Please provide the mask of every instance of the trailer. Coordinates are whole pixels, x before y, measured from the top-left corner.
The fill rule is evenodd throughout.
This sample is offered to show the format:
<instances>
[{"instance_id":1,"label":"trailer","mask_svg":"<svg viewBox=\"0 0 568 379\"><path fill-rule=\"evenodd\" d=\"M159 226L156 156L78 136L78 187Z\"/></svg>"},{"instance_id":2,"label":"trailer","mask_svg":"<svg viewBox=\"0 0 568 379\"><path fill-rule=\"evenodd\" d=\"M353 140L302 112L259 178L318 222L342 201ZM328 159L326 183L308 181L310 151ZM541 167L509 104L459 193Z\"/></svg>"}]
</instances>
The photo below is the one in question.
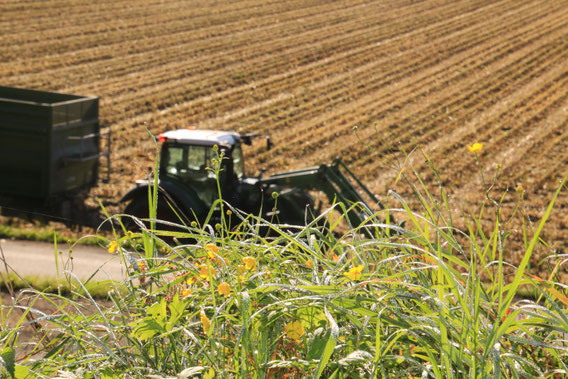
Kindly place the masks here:
<instances>
[{"instance_id":1,"label":"trailer","mask_svg":"<svg viewBox=\"0 0 568 379\"><path fill-rule=\"evenodd\" d=\"M110 128L101 128L99 117L99 99L95 96L81 96L52 92L0 86L0 205L3 214L24 213L37 213L81 223L86 216L80 214L81 194L98 183L102 157L106 160L106 170L107 180L110 173ZM101 147L104 138L105 151Z\"/></svg>"}]
</instances>

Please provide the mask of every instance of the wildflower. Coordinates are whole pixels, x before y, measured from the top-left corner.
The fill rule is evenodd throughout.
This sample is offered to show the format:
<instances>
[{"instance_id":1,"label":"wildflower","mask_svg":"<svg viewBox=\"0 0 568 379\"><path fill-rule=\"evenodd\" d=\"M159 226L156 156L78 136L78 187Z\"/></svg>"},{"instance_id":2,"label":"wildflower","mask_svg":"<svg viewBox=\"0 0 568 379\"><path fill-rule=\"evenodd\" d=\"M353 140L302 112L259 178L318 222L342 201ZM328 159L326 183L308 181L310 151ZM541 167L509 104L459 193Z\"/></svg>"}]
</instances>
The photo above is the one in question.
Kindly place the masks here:
<instances>
[{"instance_id":1,"label":"wildflower","mask_svg":"<svg viewBox=\"0 0 568 379\"><path fill-rule=\"evenodd\" d=\"M307 260L305 264L308 268L312 269L314 266L314 264L312 260L310 259L308 260Z\"/></svg>"},{"instance_id":2,"label":"wildflower","mask_svg":"<svg viewBox=\"0 0 568 379\"><path fill-rule=\"evenodd\" d=\"M188 285L192 285L194 283L198 280L199 280L199 278L195 276L193 276L189 278L186 281L186 282Z\"/></svg>"},{"instance_id":3,"label":"wildflower","mask_svg":"<svg viewBox=\"0 0 568 379\"><path fill-rule=\"evenodd\" d=\"M225 282L224 282L220 284L219 285L217 288L218 293L226 297L230 294L231 288L229 284Z\"/></svg>"},{"instance_id":4,"label":"wildflower","mask_svg":"<svg viewBox=\"0 0 568 379\"><path fill-rule=\"evenodd\" d=\"M191 293L191 289L184 289L182 292L182 298L188 297Z\"/></svg>"},{"instance_id":5,"label":"wildflower","mask_svg":"<svg viewBox=\"0 0 568 379\"><path fill-rule=\"evenodd\" d=\"M206 244L205 248L209 254L210 258L212 255L213 254L217 255L219 251L217 246L214 244Z\"/></svg>"},{"instance_id":6,"label":"wildflower","mask_svg":"<svg viewBox=\"0 0 568 379\"><path fill-rule=\"evenodd\" d=\"M119 246L117 241L111 241L108 246L108 251L110 254L114 254L118 249Z\"/></svg>"},{"instance_id":7,"label":"wildflower","mask_svg":"<svg viewBox=\"0 0 568 379\"><path fill-rule=\"evenodd\" d=\"M211 322L207 317L204 312L201 312L200 315L200 319L203 329L204 332L207 333L210 327L211 323Z\"/></svg>"},{"instance_id":8,"label":"wildflower","mask_svg":"<svg viewBox=\"0 0 568 379\"><path fill-rule=\"evenodd\" d=\"M257 265L257 264L254 258L249 256L250 257L247 257L243 258L243 263L244 263L247 270L255 270Z\"/></svg>"},{"instance_id":9,"label":"wildflower","mask_svg":"<svg viewBox=\"0 0 568 379\"><path fill-rule=\"evenodd\" d=\"M218 247L214 244L207 244L205 247L208 257L211 261L215 263L219 263L219 261L218 257L219 251Z\"/></svg>"},{"instance_id":10,"label":"wildflower","mask_svg":"<svg viewBox=\"0 0 568 379\"><path fill-rule=\"evenodd\" d=\"M139 261L138 263L137 261L137 266L139 271L144 272L145 272L147 268L145 263L141 261Z\"/></svg>"},{"instance_id":11,"label":"wildflower","mask_svg":"<svg viewBox=\"0 0 568 379\"><path fill-rule=\"evenodd\" d=\"M216 273L215 269L212 267L207 266L209 265L198 265L199 270L200 268L200 274L199 272L200 277L201 277L210 281L211 279Z\"/></svg>"},{"instance_id":12,"label":"wildflower","mask_svg":"<svg viewBox=\"0 0 568 379\"><path fill-rule=\"evenodd\" d=\"M285 330L286 336L292 339L297 342L299 342L300 338L304 335L305 331L303 325L297 320L296 320L289 323L285 326Z\"/></svg>"},{"instance_id":13,"label":"wildflower","mask_svg":"<svg viewBox=\"0 0 568 379\"><path fill-rule=\"evenodd\" d=\"M483 144L481 143L475 143L472 145L466 147L470 150L469 151L475 154L481 151L483 147Z\"/></svg>"},{"instance_id":14,"label":"wildflower","mask_svg":"<svg viewBox=\"0 0 568 379\"><path fill-rule=\"evenodd\" d=\"M524 191L524 189L522 185L519 185L516 187L516 191L520 193L523 193Z\"/></svg>"},{"instance_id":15,"label":"wildflower","mask_svg":"<svg viewBox=\"0 0 568 379\"><path fill-rule=\"evenodd\" d=\"M360 266L356 266L350 269L349 272L343 274L346 276L350 279L354 281L356 280L360 280L363 278L362 277L361 273L364 267L363 265L358 265Z\"/></svg>"},{"instance_id":16,"label":"wildflower","mask_svg":"<svg viewBox=\"0 0 568 379\"><path fill-rule=\"evenodd\" d=\"M337 254L333 253L332 253L331 257L334 262L337 263L339 260L339 256Z\"/></svg>"}]
</instances>

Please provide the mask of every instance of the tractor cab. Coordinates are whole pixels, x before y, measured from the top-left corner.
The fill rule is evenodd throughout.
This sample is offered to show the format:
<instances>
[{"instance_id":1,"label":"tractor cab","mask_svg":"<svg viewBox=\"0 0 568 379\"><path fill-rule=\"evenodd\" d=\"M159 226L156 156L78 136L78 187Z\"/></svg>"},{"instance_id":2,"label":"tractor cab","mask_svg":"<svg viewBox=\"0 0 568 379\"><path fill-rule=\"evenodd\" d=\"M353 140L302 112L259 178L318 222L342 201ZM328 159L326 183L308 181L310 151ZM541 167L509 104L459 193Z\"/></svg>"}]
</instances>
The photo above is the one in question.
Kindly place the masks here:
<instances>
[{"instance_id":1,"label":"tractor cab","mask_svg":"<svg viewBox=\"0 0 568 379\"><path fill-rule=\"evenodd\" d=\"M204 221L221 193L221 198L235 208L257 214L264 208L272 210L274 201L267 190L268 186L262 186L260 177L246 177L243 155L242 144L252 145L252 138L261 136L256 134L248 134L242 135L236 132L211 130L180 129L164 132L159 137L161 148L156 215L156 219L177 222L182 221L186 223L195 220ZM124 213L135 216L139 219L149 218L150 213L148 202L148 194L151 190L152 180L137 180L135 188L131 189L120 201L126 204ZM214 160L218 157L222 157L217 177ZM220 209L214 209L213 218L219 219L219 215L214 213ZM267 136L267 150L272 146Z\"/></svg>"},{"instance_id":2,"label":"tractor cab","mask_svg":"<svg viewBox=\"0 0 568 379\"><path fill-rule=\"evenodd\" d=\"M160 182L167 181L171 183L182 183L193 189L202 202L209 207L218 196L217 178L214 169L214 158L221 154L225 157L221 162L221 169L219 173L219 185L224 196L230 196L231 189L236 187L244 176L244 163L241 145L241 136L235 132L208 130L198 130L185 129L165 132L158 137L162 143L160 167Z\"/></svg>"}]
</instances>

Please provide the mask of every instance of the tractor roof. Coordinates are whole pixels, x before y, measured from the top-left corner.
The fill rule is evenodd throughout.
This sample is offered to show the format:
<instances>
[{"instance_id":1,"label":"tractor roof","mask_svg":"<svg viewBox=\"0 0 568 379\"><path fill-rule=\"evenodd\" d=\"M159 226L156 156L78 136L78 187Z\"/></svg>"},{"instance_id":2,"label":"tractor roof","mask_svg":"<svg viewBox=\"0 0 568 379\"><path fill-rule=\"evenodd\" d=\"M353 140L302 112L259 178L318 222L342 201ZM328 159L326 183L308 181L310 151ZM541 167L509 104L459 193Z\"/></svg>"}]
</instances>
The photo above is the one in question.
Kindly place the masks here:
<instances>
[{"instance_id":1,"label":"tractor roof","mask_svg":"<svg viewBox=\"0 0 568 379\"><path fill-rule=\"evenodd\" d=\"M174 141L179 143L210 146L217 145L225 147L230 147L242 138L239 133L232 131L205 130L185 129L181 129L179 130L174 130L165 132L160 135L160 141L164 142L167 141Z\"/></svg>"}]
</instances>

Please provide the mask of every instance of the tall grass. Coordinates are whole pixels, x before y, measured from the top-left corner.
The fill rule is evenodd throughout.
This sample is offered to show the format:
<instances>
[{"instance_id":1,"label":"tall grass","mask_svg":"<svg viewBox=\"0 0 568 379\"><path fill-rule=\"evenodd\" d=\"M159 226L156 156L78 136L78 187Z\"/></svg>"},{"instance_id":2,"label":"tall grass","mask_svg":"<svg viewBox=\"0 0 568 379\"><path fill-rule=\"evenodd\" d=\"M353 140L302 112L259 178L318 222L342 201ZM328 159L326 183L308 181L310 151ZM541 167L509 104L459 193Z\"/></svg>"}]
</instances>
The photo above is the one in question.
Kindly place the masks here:
<instances>
[{"instance_id":1,"label":"tall grass","mask_svg":"<svg viewBox=\"0 0 568 379\"><path fill-rule=\"evenodd\" d=\"M224 203L225 217L240 218L239 226L230 230L223 226L178 225L178 232L164 231L172 224L153 219L137 233L118 230L114 246L129 267L124 283L126 290L110 290L106 305L99 304L85 291L68 298L36 292L31 297L55 303L59 311L49 315L35 312L35 320L42 323L25 356L16 354L17 364L12 370L22 377L169 377L244 377L267 378L294 377L332 378L405 377L469 378L502 377L562 377L568 374L568 301L565 284L554 281L554 273L561 269L566 257L560 257L549 278L538 278L527 272L528 262L540 239L542 229L565 182L560 185L537 229L523 228L526 247L522 261L514 265L504 260L510 234L500 216L499 204L487 193L484 211L496 211L496 220L491 230L481 229L481 214L469 216L466 231L454 228L445 191L433 195L421 181L413 189L423 205L421 211L413 211L397 193L389 194L401 207L378 212L361 226L338 235L336 211L344 215L345 208L358 205L335 204L311 224L293 229L244 214ZM24 318L15 328L4 328L1 334L5 349L22 347L16 332L25 325ZM393 215L407 220L404 227L382 223ZM518 298L520 286L537 296L531 300ZM117 226L124 215L108 217ZM373 231L375 238L364 237L363 229ZM514 271L511 281L505 275L506 267ZM2 312L12 312L14 306L5 305ZM270 229L270 237L259 233ZM33 305L25 311L34 313ZM221 199L214 206L221 208Z\"/></svg>"}]
</instances>

